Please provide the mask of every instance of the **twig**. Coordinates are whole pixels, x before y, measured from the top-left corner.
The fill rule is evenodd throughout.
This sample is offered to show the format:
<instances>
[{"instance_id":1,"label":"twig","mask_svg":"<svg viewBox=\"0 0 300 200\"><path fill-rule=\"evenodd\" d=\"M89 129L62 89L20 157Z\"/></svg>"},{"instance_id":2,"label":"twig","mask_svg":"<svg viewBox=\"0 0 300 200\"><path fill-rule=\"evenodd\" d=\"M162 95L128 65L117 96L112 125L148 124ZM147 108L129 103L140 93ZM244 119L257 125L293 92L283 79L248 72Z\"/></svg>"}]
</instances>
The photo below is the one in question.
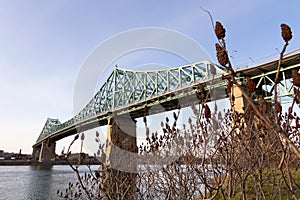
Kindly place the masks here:
<instances>
[{"instance_id":1,"label":"twig","mask_svg":"<svg viewBox=\"0 0 300 200\"><path fill-rule=\"evenodd\" d=\"M205 12L209 15L210 19L213 29L214 29L214 21L212 16L210 12L202 7L201 5L200 8L200 9Z\"/></svg>"},{"instance_id":2,"label":"twig","mask_svg":"<svg viewBox=\"0 0 300 200\"><path fill-rule=\"evenodd\" d=\"M69 162L68 157L69 157L71 153L70 149L71 147L78 138L79 136L77 133L74 138L70 144L68 148L67 155L66 153L65 159L68 164L72 169L75 173L78 181L80 185L85 192L89 200L91 200L91 197L87 189L84 185L82 181L79 173L78 168L80 164L80 161L79 163L74 169L74 166Z\"/></svg>"}]
</instances>

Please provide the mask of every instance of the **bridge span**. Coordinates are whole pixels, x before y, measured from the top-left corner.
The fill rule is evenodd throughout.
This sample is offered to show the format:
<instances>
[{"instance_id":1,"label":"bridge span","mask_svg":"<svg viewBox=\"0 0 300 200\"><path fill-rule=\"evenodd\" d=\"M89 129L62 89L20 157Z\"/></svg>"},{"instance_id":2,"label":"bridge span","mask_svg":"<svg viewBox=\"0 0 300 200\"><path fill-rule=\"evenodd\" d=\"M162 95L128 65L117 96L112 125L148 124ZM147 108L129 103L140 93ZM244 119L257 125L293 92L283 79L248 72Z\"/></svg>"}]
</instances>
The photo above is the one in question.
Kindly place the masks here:
<instances>
[{"instance_id":1,"label":"bridge span","mask_svg":"<svg viewBox=\"0 0 300 200\"><path fill-rule=\"evenodd\" d=\"M189 106L192 103L201 101L200 97L204 87L205 93L209 90L214 90L221 91L217 97L212 95L208 98L209 102L215 98L222 99L228 96L225 89L227 84L226 79L229 75L224 68L212 63L205 61L162 70L154 70L142 71L128 70L116 67L112 72L96 94L80 112L68 121L62 123L57 119L52 119L48 118L36 142L33 146L33 158L35 161L44 162L51 160L55 155L55 142L68 136L97 127L107 125L113 125L110 119L124 115L129 116L132 120L149 114L145 108L149 108L156 105L161 105L164 109L152 109L150 114L154 114L176 109L179 102L181 107ZM277 71L278 59L277 59L255 66L236 70L238 80L243 84L248 77L255 81L257 90L268 100L272 101L275 76ZM278 86L278 96L284 100L288 100L293 97L292 84L290 80L292 76L292 70L300 70L300 52L296 51L285 56L282 63L280 75L280 83ZM210 72L211 66L213 64L216 70L215 76ZM131 138L132 144L136 145L135 138ZM120 133L123 135L127 133Z\"/></svg>"}]
</instances>

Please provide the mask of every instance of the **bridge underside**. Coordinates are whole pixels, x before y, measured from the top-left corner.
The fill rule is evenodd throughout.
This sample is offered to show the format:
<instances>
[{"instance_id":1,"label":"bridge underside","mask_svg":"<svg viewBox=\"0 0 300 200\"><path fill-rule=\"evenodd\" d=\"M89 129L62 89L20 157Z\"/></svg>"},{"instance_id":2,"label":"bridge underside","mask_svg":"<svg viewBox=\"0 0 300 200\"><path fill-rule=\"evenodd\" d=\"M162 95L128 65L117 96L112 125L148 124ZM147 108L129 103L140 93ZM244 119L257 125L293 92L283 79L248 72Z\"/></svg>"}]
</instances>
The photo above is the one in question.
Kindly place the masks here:
<instances>
[{"instance_id":1,"label":"bridge underside","mask_svg":"<svg viewBox=\"0 0 300 200\"><path fill-rule=\"evenodd\" d=\"M32 154L33 158L32 158L34 162L38 162L48 164L50 164L53 159L54 159L56 154L55 155L55 151L56 143L54 142L50 142L49 140L45 140L47 141L42 142L42 144L33 148L33 152Z\"/></svg>"},{"instance_id":2,"label":"bridge underside","mask_svg":"<svg viewBox=\"0 0 300 200\"><path fill-rule=\"evenodd\" d=\"M48 137L47 139L51 144L55 144L55 142L66 137L88 130L99 127L103 126L108 125L111 118L115 118L120 119L125 118L136 119L144 116L156 114L177 109L180 104L180 108L188 107L203 101L208 94L208 101L216 99L223 99L227 97L224 87L224 85L227 82L223 80L219 80L218 85L217 83L209 94L208 92L208 86L196 84L188 90L177 91L176 93L172 92L166 95L162 96L158 96L146 102L139 102L126 108L122 108L118 109L114 112L108 112L87 120L79 125L73 125L62 130L56 132ZM41 154L40 152L48 152L47 150L42 151L45 147L44 141L40 141L33 146L33 155L36 159L40 161L49 160L48 158L43 158L43 155L48 155L44 153ZM53 159L56 154L50 154L52 155L51 159ZM213 97L210 94L220 94ZM204 93L203 91L202 87L204 88ZM151 110L151 113L148 111Z\"/></svg>"},{"instance_id":3,"label":"bridge underside","mask_svg":"<svg viewBox=\"0 0 300 200\"><path fill-rule=\"evenodd\" d=\"M127 115L134 119L150 114L145 112L145 106L150 110L151 108L151 115L176 109L179 103L182 108L199 102L205 100L200 98L206 95L210 86L202 84L202 86L199 84L195 84L187 89L186 88L179 90L175 92L170 92L166 94L144 101L138 102L129 106L125 108L121 108L117 109L113 112L108 112L100 114L82 121L81 123L72 125L61 130L55 132L47 137L51 142L54 142L74 134L98 127L108 125L108 118L115 116ZM213 95L209 95L208 102L216 98L221 99L228 97L223 86L226 85L226 81L222 80L218 81L214 82L214 86L210 89L217 91L213 93L218 93L218 95L214 97L211 96ZM39 146L42 144L43 140L36 143L33 147ZM204 92L202 96L201 88L199 88L203 86Z\"/></svg>"},{"instance_id":4,"label":"bridge underside","mask_svg":"<svg viewBox=\"0 0 300 200\"><path fill-rule=\"evenodd\" d=\"M118 116L126 116L134 119L151 114L151 115L176 109L179 103L181 108L203 101L208 94L208 101L227 98L228 96L226 89L228 74L218 74L213 78L201 81L193 82L200 79L194 77L196 73L202 76L195 66L191 67L181 67L179 71L177 69L166 73L167 77L164 87L166 88L174 78L175 71L181 76L186 78L176 79L176 84L180 85L182 80L189 84L174 91L164 90L162 94L158 94L148 99L141 99L135 103L131 103L128 105L120 106L98 114L95 110L99 109L99 103L97 99L101 99L98 93L92 101L80 113L80 121L76 121L76 115L73 119L62 124L57 120L48 119L44 127L47 131L40 136L33 148L33 157L40 161L49 160L47 156L53 157L53 153L55 149L55 145L51 145L54 149L45 148L50 144L54 144L57 141L68 136L91 129L109 124L109 119ZM277 70L278 59L255 67L237 70L238 81L245 85L247 77L253 80L256 85L256 93L272 101L274 90L274 81ZM299 52L285 57L282 63L281 70L279 75L280 79L278 86L278 97L292 97L293 93L293 85L290 80L292 76L292 70L300 70L300 54ZM240 97L239 101L241 102L239 110L243 108L243 99L241 94L235 90L234 95ZM148 74L144 76L136 75L136 77L144 77L143 82L143 87L147 87L147 77L151 75ZM153 79L153 84L157 87L163 87ZM157 77L161 79L164 77L160 71ZM122 77L126 76L127 71L122 71ZM115 93L119 95L121 88ZM147 89L145 89L143 94L147 94ZM121 74L117 69L115 75L118 73ZM151 88L151 91L155 91L155 88ZM124 98L123 100L118 102L125 102ZM149 109L152 113L147 113ZM206 69L206 73L209 71Z\"/></svg>"}]
</instances>

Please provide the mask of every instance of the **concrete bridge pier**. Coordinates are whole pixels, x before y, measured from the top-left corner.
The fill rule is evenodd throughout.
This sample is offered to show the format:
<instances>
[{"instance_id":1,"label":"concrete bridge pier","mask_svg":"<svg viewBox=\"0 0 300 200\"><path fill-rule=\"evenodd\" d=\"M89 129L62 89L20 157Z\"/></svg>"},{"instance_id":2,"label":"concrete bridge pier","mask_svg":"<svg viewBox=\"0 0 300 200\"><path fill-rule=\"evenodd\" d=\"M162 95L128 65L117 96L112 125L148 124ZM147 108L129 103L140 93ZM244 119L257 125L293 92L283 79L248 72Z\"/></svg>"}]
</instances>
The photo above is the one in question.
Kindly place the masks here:
<instances>
[{"instance_id":1,"label":"concrete bridge pier","mask_svg":"<svg viewBox=\"0 0 300 200\"><path fill-rule=\"evenodd\" d=\"M56 143L54 142L50 142L49 140L45 140L47 141L41 142L43 143L39 146L33 148L33 154L32 152L33 160L34 161L47 164L52 162L50 161L55 158L55 149Z\"/></svg>"},{"instance_id":2,"label":"concrete bridge pier","mask_svg":"<svg viewBox=\"0 0 300 200\"><path fill-rule=\"evenodd\" d=\"M40 148L41 147L33 147L32 157L32 161L35 162L39 160Z\"/></svg>"},{"instance_id":3,"label":"concrete bridge pier","mask_svg":"<svg viewBox=\"0 0 300 200\"><path fill-rule=\"evenodd\" d=\"M233 109L239 113L244 113L244 108L246 104L246 101L242 94L242 92L237 86L233 85L233 87L231 89L231 95L235 96L234 97L234 102Z\"/></svg>"},{"instance_id":4,"label":"concrete bridge pier","mask_svg":"<svg viewBox=\"0 0 300 200\"><path fill-rule=\"evenodd\" d=\"M117 191L123 191L119 193L125 192L123 194L128 193L125 195L125 199L133 199L133 195L135 186L135 174L137 166L137 162L136 160L138 151L136 137L136 120L132 119L129 115L122 115L120 116L116 116L110 117L108 121L107 134L106 158L105 163L106 167L108 168L107 171L105 184L109 190L104 192L111 194L116 194Z\"/></svg>"},{"instance_id":5,"label":"concrete bridge pier","mask_svg":"<svg viewBox=\"0 0 300 200\"><path fill-rule=\"evenodd\" d=\"M136 120L132 119L129 115L124 115L126 116L120 116L110 117L108 120L107 134L107 138L108 142L106 148L106 165L112 167L119 166L120 164L124 165L126 163L123 163L130 160L124 157L125 156L129 156L128 152L131 152L136 153L137 148L136 135ZM131 163L127 163L128 165Z\"/></svg>"},{"instance_id":6,"label":"concrete bridge pier","mask_svg":"<svg viewBox=\"0 0 300 200\"><path fill-rule=\"evenodd\" d=\"M231 89L231 93L230 95L234 96L234 99L231 105L231 114L233 114L236 116L232 118L232 127L235 132L236 135L239 135L241 131L239 127L243 126L242 125L246 126L244 117L242 117L238 114L244 114L245 112L245 106L246 102L245 98L244 98L241 90L235 85L233 85L233 87ZM236 114L237 112L237 116Z\"/></svg>"}]
</instances>

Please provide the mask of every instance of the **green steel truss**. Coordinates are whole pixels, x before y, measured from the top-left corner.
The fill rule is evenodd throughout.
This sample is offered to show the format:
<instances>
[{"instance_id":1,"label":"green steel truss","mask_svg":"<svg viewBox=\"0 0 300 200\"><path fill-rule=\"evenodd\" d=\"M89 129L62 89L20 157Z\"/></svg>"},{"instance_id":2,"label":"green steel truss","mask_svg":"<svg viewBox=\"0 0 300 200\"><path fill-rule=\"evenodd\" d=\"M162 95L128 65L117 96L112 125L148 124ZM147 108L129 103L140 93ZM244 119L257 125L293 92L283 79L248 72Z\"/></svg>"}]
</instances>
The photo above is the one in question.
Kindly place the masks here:
<instances>
[{"instance_id":1,"label":"green steel truss","mask_svg":"<svg viewBox=\"0 0 300 200\"><path fill-rule=\"evenodd\" d=\"M117 67L112 72L99 90L86 106L75 116L62 124L58 119L52 119L48 118L37 140L36 145L39 144L47 138L67 131L72 127L77 127L83 124L93 121L107 118L107 113L111 113L116 110L124 110L128 112L132 111L133 104L145 104L149 105L153 104L152 100L162 96L167 101L169 92L177 92L200 82L207 83L212 80L212 75L210 71L210 66L214 65L216 69L217 73L216 77L228 78L228 75L223 68L209 62L204 61L183 66L168 69L160 70L139 71L122 69ZM267 99L271 101L274 95L274 82L277 71L277 61L275 60L267 64L260 65L254 67L237 70L238 80L244 84L246 77L250 77L256 84L257 91ZM300 52L285 59L280 71L280 81L277 88L278 95L282 103L293 99L293 85L291 79L292 70L300 71ZM225 87L226 81L214 81L214 87ZM154 104L165 102L162 99L158 101L154 101ZM177 95L172 98L177 98Z\"/></svg>"},{"instance_id":2,"label":"green steel truss","mask_svg":"<svg viewBox=\"0 0 300 200\"><path fill-rule=\"evenodd\" d=\"M43 128L40 136L38 137L41 139L46 138L44 137L52 133L53 127L59 127L57 126L61 125L61 123L58 119L54 119L48 118ZM40 138L41 136L45 136L41 138Z\"/></svg>"},{"instance_id":3,"label":"green steel truss","mask_svg":"<svg viewBox=\"0 0 300 200\"><path fill-rule=\"evenodd\" d=\"M282 99L281 100L282 103L286 103L291 102L294 97L294 94L292 81L291 76L292 70L297 70L298 72L300 68L300 64L296 64L289 66L285 67L281 67L280 74L279 72L280 81L277 86L277 96ZM276 72L277 74L277 69L273 70L259 74L260 75L253 76L250 78L256 82L256 87L261 93L264 97L267 101L268 100L272 101L274 96L274 89L275 81L274 83Z\"/></svg>"},{"instance_id":4,"label":"green steel truss","mask_svg":"<svg viewBox=\"0 0 300 200\"><path fill-rule=\"evenodd\" d=\"M90 101L78 114L69 120L61 124L58 119L47 119L46 123L42 131L37 140L37 144L42 141L53 133L65 128L81 122L87 119L89 119L102 113L111 112L120 108L124 108L141 101L147 101L159 95L162 95L169 92L179 90L190 85L212 79L212 76L210 69L211 65L215 65L217 76L225 73L225 69L221 67L206 61L200 62L178 67L160 70L156 70L140 71L123 69L116 67L93 98Z\"/></svg>"}]
</instances>

